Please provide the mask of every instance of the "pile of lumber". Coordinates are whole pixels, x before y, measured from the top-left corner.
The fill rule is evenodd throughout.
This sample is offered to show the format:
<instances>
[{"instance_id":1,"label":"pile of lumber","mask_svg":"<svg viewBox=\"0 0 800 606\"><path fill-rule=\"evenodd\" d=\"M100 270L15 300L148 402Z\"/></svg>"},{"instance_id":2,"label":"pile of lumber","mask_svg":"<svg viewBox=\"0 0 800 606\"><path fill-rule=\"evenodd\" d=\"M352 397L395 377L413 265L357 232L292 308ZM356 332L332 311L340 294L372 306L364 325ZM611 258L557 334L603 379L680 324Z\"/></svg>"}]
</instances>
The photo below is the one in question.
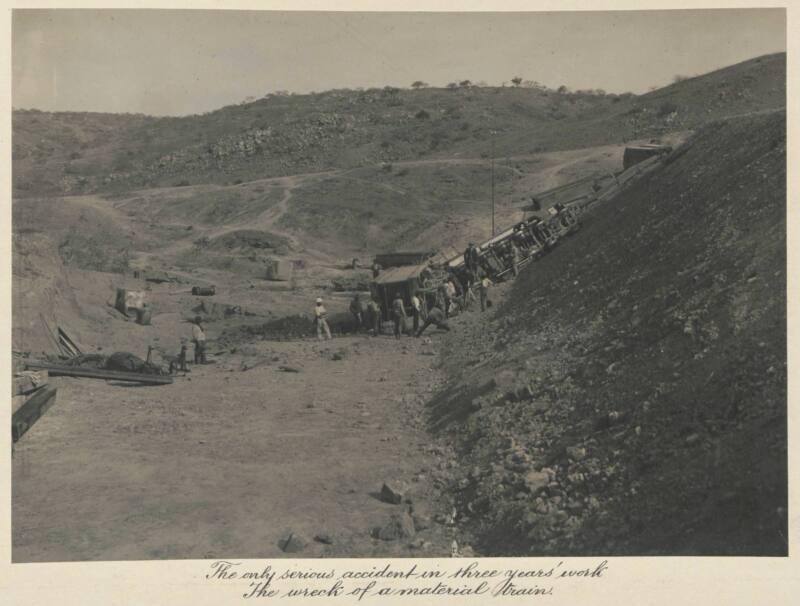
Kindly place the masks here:
<instances>
[{"instance_id":1,"label":"pile of lumber","mask_svg":"<svg viewBox=\"0 0 800 606\"><path fill-rule=\"evenodd\" d=\"M12 441L16 443L40 417L56 402L57 388L48 385L48 370L22 370L16 365L12 383Z\"/></svg>"}]
</instances>

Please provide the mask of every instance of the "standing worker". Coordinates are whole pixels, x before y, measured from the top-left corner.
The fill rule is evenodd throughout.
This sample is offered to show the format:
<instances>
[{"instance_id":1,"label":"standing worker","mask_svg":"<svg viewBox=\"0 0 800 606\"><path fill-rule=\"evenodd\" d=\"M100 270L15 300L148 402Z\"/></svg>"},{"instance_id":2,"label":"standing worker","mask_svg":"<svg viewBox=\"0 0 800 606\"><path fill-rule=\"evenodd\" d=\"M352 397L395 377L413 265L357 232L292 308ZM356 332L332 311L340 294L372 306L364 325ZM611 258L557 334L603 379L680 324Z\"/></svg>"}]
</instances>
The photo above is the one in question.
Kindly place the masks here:
<instances>
[{"instance_id":1,"label":"standing worker","mask_svg":"<svg viewBox=\"0 0 800 606\"><path fill-rule=\"evenodd\" d=\"M401 294L398 291L392 304L392 308L394 324L394 333L396 338L399 339L401 334L405 332L405 328L406 314Z\"/></svg>"},{"instance_id":2,"label":"standing worker","mask_svg":"<svg viewBox=\"0 0 800 606\"><path fill-rule=\"evenodd\" d=\"M194 346L194 364L206 364L206 354L205 352L206 336L200 316L195 316L192 328L192 339Z\"/></svg>"},{"instance_id":3,"label":"standing worker","mask_svg":"<svg viewBox=\"0 0 800 606\"><path fill-rule=\"evenodd\" d=\"M415 334L416 337L419 337L429 325L433 324L438 328L449 332L450 328L441 309L434 305L428 312L427 316L423 325Z\"/></svg>"},{"instance_id":4,"label":"standing worker","mask_svg":"<svg viewBox=\"0 0 800 606\"><path fill-rule=\"evenodd\" d=\"M453 301L456 300L458 295L456 287L452 279L448 279L445 285L446 290L448 299L447 300L447 308L445 311L445 315L449 318L450 311L453 311Z\"/></svg>"},{"instance_id":5,"label":"standing worker","mask_svg":"<svg viewBox=\"0 0 800 606\"><path fill-rule=\"evenodd\" d=\"M518 276L518 267L520 260L520 252L518 248L513 241L510 243L511 253L511 257L513 273L515 278Z\"/></svg>"},{"instance_id":6,"label":"standing worker","mask_svg":"<svg viewBox=\"0 0 800 606\"><path fill-rule=\"evenodd\" d=\"M381 333L381 310L379 304L373 299L371 299L367 304L367 314L368 320L373 336L376 336Z\"/></svg>"},{"instance_id":7,"label":"standing worker","mask_svg":"<svg viewBox=\"0 0 800 606\"><path fill-rule=\"evenodd\" d=\"M323 332L326 339L331 340L332 338L330 329L326 319L327 315L327 311L323 305L323 301L322 298L316 298L316 305L314 311L317 336L318 340L323 341Z\"/></svg>"},{"instance_id":8,"label":"standing worker","mask_svg":"<svg viewBox=\"0 0 800 606\"><path fill-rule=\"evenodd\" d=\"M419 328L419 324L421 312L421 302L415 293L412 297L411 302L412 306L413 322L413 330L415 334Z\"/></svg>"},{"instance_id":9,"label":"standing worker","mask_svg":"<svg viewBox=\"0 0 800 606\"><path fill-rule=\"evenodd\" d=\"M470 242L464 254L464 261L467 268L473 272L477 271L479 263L479 254L478 250L475 245L474 242Z\"/></svg>"},{"instance_id":10,"label":"standing worker","mask_svg":"<svg viewBox=\"0 0 800 606\"><path fill-rule=\"evenodd\" d=\"M356 326L356 331L359 332L362 330L363 322L363 310L359 294L356 294L350 304L350 311L354 318Z\"/></svg>"},{"instance_id":11,"label":"standing worker","mask_svg":"<svg viewBox=\"0 0 800 606\"><path fill-rule=\"evenodd\" d=\"M479 293L480 299L481 311L485 311L487 305L488 295L488 290L491 284L491 282L488 277L484 275L480 282L479 287Z\"/></svg>"}]
</instances>

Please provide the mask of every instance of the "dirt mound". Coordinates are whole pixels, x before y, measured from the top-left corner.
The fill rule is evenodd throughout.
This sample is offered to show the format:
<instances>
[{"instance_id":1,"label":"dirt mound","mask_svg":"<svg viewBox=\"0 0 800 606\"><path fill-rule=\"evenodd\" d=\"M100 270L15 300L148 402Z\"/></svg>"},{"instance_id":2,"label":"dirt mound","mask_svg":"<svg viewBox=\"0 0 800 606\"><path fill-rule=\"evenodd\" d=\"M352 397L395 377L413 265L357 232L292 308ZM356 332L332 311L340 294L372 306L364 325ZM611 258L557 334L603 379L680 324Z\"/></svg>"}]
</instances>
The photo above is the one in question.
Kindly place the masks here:
<instances>
[{"instance_id":1,"label":"dirt mound","mask_svg":"<svg viewBox=\"0 0 800 606\"><path fill-rule=\"evenodd\" d=\"M435 428L451 432L463 455L464 473L455 483L460 509L484 554L606 554L785 555L787 551L786 332L785 113L777 112L707 125L682 156L586 218L584 230L523 272L494 320L449 336L447 367L452 377L451 386L433 403L432 422Z\"/></svg>"},{"instance_id":2,"label":"dirt mound","mask_svg":"<svg viewBox=\"0 0 800 606\"><path fill-rule=\"evenodd\" d=\"M288 240L284 237L269 232L257 230L236 230L224 234L210 240L208 245L210 249L221 250L241 250L248 251L253 249L258 250L262 250L273 251L277 249L286 249L288 246Z\"/></svg>"},{"instance_id":3,"label":"dirt mound","mask_svg":"<svg viewBox=\"0 0 800 606\"><path fill-rule=\"evenodd\" d=\"M12 268L13 274L12 292L13 310L12 342L14 351L40 353L55 353L57 349L54 332L59 324L69 326L72 337L80 339L80 331L85 326L61 260L57 254L53 242L46 236L34 233L14 234L12 246L13 258Z\"/></svg>"},{"instance_id":4,"label":"dirt mound","mask_svg":"<svg viewBox=\"0 0 800 606\"><path fill-rule=\"evenodd\" d=\"M313 320L310 315L289 315L266 323L245 325L226 330L218 337L218 342L224 346L232 345L259 339L285 341L309 338L316 336L316 328ZM354 332L356 327L352 315L347 312L335 312L328 315L328 325L334 335L349 334Z\"/></svg>"},{"instance_id":5,"label":"dirt mound","mask_svg":"<svg viewBox=\"0 0 800 606\"><path fill-rule=\"evenodd\" d=\"M33 198L14 201L12 208L14 231L21 234L47 234L57 245L59 255L65 265L82 269L120 273L127 271L133 248L147 249L152 243L148 237L126 228L127 220L107 203L89 196L60 199Z\"/></svg>"}]
</instances>

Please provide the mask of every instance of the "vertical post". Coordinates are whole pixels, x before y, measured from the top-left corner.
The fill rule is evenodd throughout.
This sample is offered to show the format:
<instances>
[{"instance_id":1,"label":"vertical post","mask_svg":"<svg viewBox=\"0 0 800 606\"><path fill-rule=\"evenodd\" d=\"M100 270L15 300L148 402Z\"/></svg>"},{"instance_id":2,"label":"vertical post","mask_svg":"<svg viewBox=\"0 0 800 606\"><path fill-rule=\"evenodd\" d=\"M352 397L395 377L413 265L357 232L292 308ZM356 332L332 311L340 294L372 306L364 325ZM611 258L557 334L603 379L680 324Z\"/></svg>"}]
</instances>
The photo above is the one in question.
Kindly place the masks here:
<instances>
[{"instance_id":1,"label":"vertical post","mask_svg":"<svg viewBox=\"0 0 800 606\"><path fill-rule=\"evenodd\" d=\"M492 153L491 162L491 192L492 214L492 237L496 236L495 235L495 177L494 172L495 152L494 131L492 131L491 136Z\"/></svg>"}]
</instances>

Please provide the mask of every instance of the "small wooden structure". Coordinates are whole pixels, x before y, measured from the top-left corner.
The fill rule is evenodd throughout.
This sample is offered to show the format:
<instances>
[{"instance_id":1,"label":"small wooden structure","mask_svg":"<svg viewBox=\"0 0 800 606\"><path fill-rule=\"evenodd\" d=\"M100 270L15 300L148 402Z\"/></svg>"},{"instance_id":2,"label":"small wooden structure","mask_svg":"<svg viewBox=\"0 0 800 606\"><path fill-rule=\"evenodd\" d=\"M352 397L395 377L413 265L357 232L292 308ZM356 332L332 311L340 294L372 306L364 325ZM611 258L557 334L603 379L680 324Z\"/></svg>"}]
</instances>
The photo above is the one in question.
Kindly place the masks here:
<instances>
[{"instance_id":1,"label":"small wooden structure","mask_svg":"<svg viewBox=\"0 0 800 606\"><path fill-rule=\"evenodd\" d=\"M384 271L371 283L370 290L373 298L381 307L383 320L390 320L392 303L398 293L402 295L403 302L407 309L411 307L411 297L418 291L425 289L428 282L432 276L431 271L426 263L410 266L394 267Z\"/></svg>"},{"instance_id":2,"label":"small wooden structure","mask_svg":"<svg viewBox=\"0 0 800 606\"><path fill-rule=\"evenodd\" d=\"M293 276L294 265L291 260L281 259L270 259L267 264L266 273L266 279L273 281L290 281Z\"/></svg>"}]
</instances>

